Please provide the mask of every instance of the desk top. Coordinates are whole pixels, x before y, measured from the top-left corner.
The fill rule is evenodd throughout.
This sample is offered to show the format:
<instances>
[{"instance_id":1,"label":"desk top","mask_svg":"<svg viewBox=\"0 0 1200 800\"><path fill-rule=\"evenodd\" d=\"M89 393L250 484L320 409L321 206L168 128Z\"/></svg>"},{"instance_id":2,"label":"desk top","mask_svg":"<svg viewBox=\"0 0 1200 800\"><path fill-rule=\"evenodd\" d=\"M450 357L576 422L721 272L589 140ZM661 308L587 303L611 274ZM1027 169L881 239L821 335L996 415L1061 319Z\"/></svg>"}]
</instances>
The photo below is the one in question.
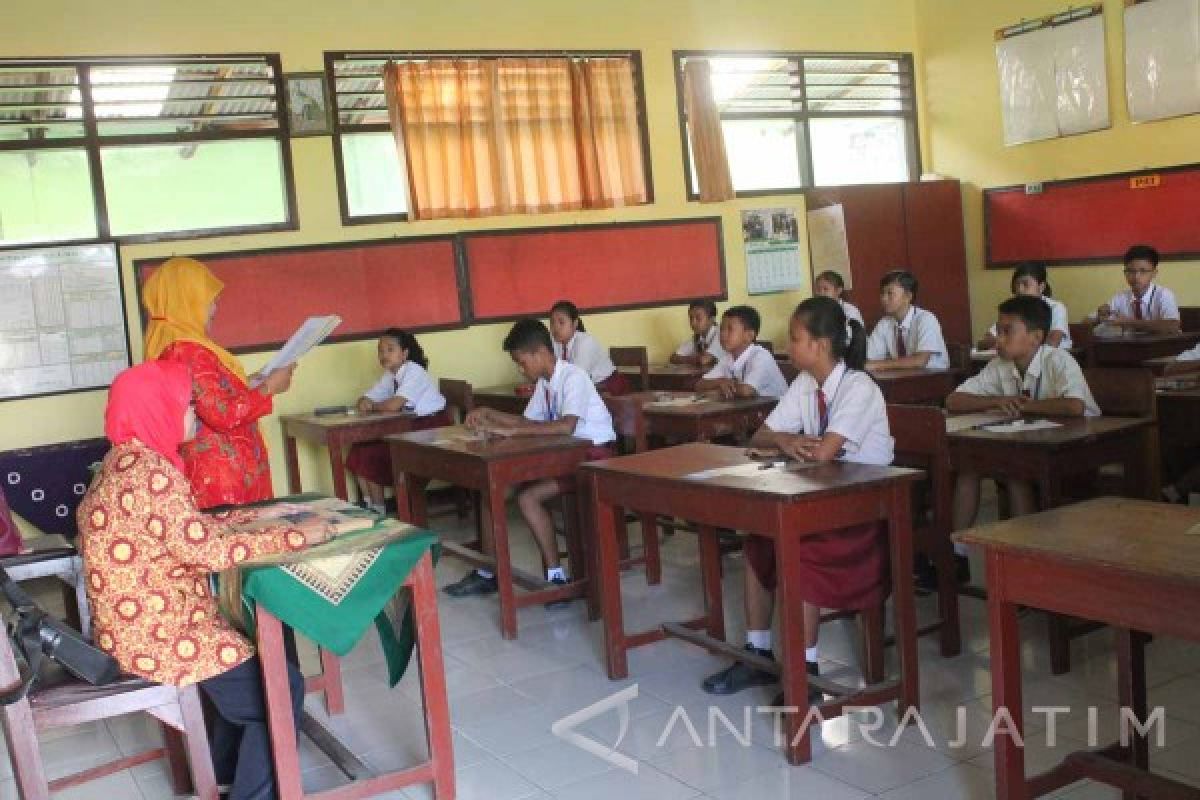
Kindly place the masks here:
<instances>
[{"instance_id":1,"label":"desk top","mask_svg":"<svg viewBox=\"0 0 1200 800\"><path fill-rule=\"evenodd\" d=\"M901 481L916 481L923 474L918 470L840 462L798 465L791 469L774 468L758 469L763 465L747 457L743 448L709 444L694 443L586 464L582 468L604 474L630 476L651 481L756 497L787 502L852 492L858 489ZM747 474L697 474L731 467L744 467Z\"/></svg>"},{"instance_id":2,"label":"desk top","mask_svg":"<svg viewBox=\"0 0 1200 800\"><path fill-rule=\"evenodd\" d=\"M924 378L945 377L953 379L957 378L962 374L961 370L953 369L908 368L904 369L868 370L869 374L879 383L904 381Z\"/></svg>"},{"instance_id":3,"label":"desk top","mask_svg":"<svg viewBox=\"0 0 1200 800\"><path fill-rule=\"evenodd\" d=\"M1010 433L991 432L980 428L946 431L950 443L978 442L999 443L1009 443L1032 447L1053 448L1126 433L1132 430L1152 425L1154 421L1149 418L1138 418L1102 416L1098 417L1058 417L1053 420L1060 423L1059 427Z\"/></svg>"},{"instance_id":4,"label":"desk top","mask_svg":"<svg viewBox=\"0 0 1200 800\"><path fill-rule=\"evenodd\" d=\"M991 550L1032 555L1050 560L1079 563L1101 570L1135 573L1150 578L1168 578L1200 585L1200 530L1193 534L1186 533L1200 523L1200 509L1143 500L1102 497L1048 511L969 529L954 535L956 540Z\"/></svg>"},{"instance_id":5,"label":"desk top","mask_svg":"<svg viewBox=\"0 0 1200 800\"><path fill-rule=\"evenodd\" d=\"M647 392L638 394L646 397L643 409L647 415L666 415L680 417L703 417L736 413L753 412L772 409L778 402L778 398L768 397L738 398L730 400L724 400L713 397L707 397L684 404L670 404L669 399L695 397L694 393L678 392ZM660 402L659 398L666 398L669 402Z\"/></svg>"},{"instance_id":6,"label":"desk top","mask_svg":"<svg viewBox=\"0 0 1200 800\"><path fill-rule=\"evenodd\" d=\"M412 412L372 412L364 413L357 412L326 415L317 415L313 413L291 414L282 416L280 421L289 422L297 422L329 429L416 419L416 415Z\"/></svg>"},{"instance_id":7,"label":"desk top","mask_svg":"<svg viewBox=\"0 0 1200 800\"><path fill-rule=\"evenodd\" d=\"M539 453L576 449L584 451L593 446L590 440L571 436L536 436L502 437L493 435L486 438L462 426L452 426L386 436L385 441L393 445L405 445L422 449L431 449L474 457L484 461L493 461Z\"/></svg>"},{"instance_id":8,"label":"desk top","mask_svg":"<svg viewBox=\"0 0 1200 800\"><path fill-rule=\"evenodd\" d=\"M648 374L653 375L703 376L710 368L696 365L678 364L651 364L648 368ZM617 367L618 371L626 375L640 375L640 367Z\"/></svg>"},{"instance_id":9,"label":"desk top","mask_svg":"<svg viewBox=\"0 0 1200 800\"><path fill-rule=\"evenodd\" d=\"M528 400L532 392L533 384L525 384L511 383L481 388L472 388L472 394L477 395L504 396ZM529 387L529 395L517 393L518 387Z\"/></svg>"},{"instance_id":10,"label":"desk top","mask_svg":"<svg viewBox=\"0 0 1200 800\"><path fill-rule=\"evenodd\" d=\"M1162 333L1149 333L1136 331L1117 335L1093 335L1089 342L1093 345L1122 344L1147 344L1179 343L1181 352L1196 343L1200 338L1200 333L1194 332Z\"/></svg>"}]
</instances>

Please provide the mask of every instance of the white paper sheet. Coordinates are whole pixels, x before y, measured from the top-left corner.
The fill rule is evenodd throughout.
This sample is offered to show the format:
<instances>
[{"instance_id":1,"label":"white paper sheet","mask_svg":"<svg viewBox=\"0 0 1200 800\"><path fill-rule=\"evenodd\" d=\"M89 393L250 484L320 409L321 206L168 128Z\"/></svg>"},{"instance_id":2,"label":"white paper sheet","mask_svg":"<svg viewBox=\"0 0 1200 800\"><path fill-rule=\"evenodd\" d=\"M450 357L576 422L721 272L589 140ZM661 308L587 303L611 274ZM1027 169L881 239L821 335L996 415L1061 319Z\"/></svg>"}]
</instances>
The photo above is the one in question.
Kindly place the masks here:
<instances>
[{"instance_id":1,"label":"white paper sheet","mask_svg":"<svg viewBox=\"0 0 1200 800\"><path fill-rule=\"evenodd\" d=\"M978 428L1003 422L1010 419L1009 415L999 412L982 412L962 414L946 417L946 432L951 433Z\"/></svg>"},{"instance_id":2,"label":"white paper sheet","mask_svg":"<svg viewBox=\"0 0 1200 800\"><path fill-rule=\"evenodd\" d=\"M1004 144L1013 145L1052 138L1059 136L1057 114L1057 89L1054 58L1054 32L1051 27L1038 30L1004 39L996 43L997 66L999 70Z\"/></svg>"},{"instance_id":3,"label":"white paper sheet","mask_svg":"<svg viewBox=\"0 0 1200 800\"><path fill-rule=\"evenodd\" d=\"M844 209L840 203L807 212L807 219L811 267L814 276L828 270L836 271L842 276L846 289L853 289L853 283L845 224Z\"/></svg>"},{"instance_id":4,"label":"white paper sheet","mask_svg":"<svg viewBox=\"0 0 1200 800\"><path fill-rule=\"evenodd\" d=\"M742 477L749 478L764 477L774 473L796 471L817 465L818 462L781 461L764 463L754 462L700 471L686 475L685 478L691 480L705 480L720 477Z\"/></svg>"},{"instance_id":5,"label":"white paper sheet","mask_svg":"<svg viewBox=\"0 0 1200 800\"><path fill-rule=\"evenodd\" d=\"M1111 124L1109 111L1104 20L1103 15L1097 15L1054 27L1057 122L1059 134L1064 136L1109 128Z\"/></svg>"},{"instance_id":6,"label":"white paper sheet","mask_svg":"<svg viewBox=\"0 0 1200 800\"><path fill-rule=\"evenodd\" d=\"M259 373L259 378L251 382L251 388L257 387L273 371L293 364L323 341L343 321L336 315L319 317L310 317L301 325L279 352L275 354Z\"/></svg>"},{"instance_id":7,"label":"white paper sheet","mask_svg":"<svg viewBox=\"0 0 1200 800\"><path fill-rule=\"evenodd\" d=\"M983 430L994 433L1017 433L1061 427L1061 423L1043 419L1033 420L1028 420L1020 419L1009 423L983 426Z\"/></svg>"},{"instance_id":8,"label":"white paper sheet","mask_svg":"<svg viewBox=\"0 0 1200 800\"><path fill-rule=\"evenodd\" d=\"M1131 120L1136 123L1200 112L1200 0L1155 0L1126 7L1124 11L1126 97Z\"/></svg>"}]
</instances>

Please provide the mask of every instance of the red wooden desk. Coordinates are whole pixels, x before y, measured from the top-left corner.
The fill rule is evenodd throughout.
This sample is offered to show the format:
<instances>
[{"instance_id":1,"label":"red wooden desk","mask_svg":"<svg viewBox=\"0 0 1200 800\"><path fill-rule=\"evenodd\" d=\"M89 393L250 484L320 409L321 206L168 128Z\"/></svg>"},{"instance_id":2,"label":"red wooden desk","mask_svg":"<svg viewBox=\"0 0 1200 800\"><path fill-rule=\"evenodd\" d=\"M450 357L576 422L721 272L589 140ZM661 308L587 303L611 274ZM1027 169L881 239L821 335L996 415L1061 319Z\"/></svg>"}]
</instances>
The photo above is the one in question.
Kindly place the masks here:
<instances>
[{"instance_id":1,"label":"red wooden desk","mask_svg":"<svg viewBox=\"0 0 1200 800\"><path fill-rule=\"evenodd\" d=\"M497 386L472 389L472 395L476 406L492 408L501 412L519 415L523 414L525 409L529 402L531 396L516 393L518 384L506 384Z\"/></svg>"},{"instance_id":2,"label":"red wooden desk","mask_svg":"<svg viewBox=\"0 0 1200 800\"><path fill-rule=\"evenodd\" d=\"M635 390L672 391L692 391L697 383L710 369L692 365L662 364L664 365L650 365L648 375L649 386L641 386L640 369L631 367L623 367L617 369L629 379Z\"/></svg>"},{"instance_id":3,"label":"red wooden desk","mask_svg":"<svg viewBox=\"0 0 1200 800\"><path fill-rule=\"evenodd\" d=\"M316 415L312 413L287 415L280 418L283 429L289 489L290 493L297 494L301 492L297 447L297 439L304 439L327 447L332 471L334 494L342 500L349 500L344 458L352 444L381 440L387 435L410 430L417 417L410 412L372 412L363 414Z\"/></svg>"},{"instance_id":4,"label":"red wooden desk","mask_svg":"<svg viewBox=\"0 0 1200 800\"><path fill-rule=\"evenodd\" d=\"M507 639L517 638L517 608L584 595L587 577L587 560L580 550L569 555L573 578L566 586L553 587L542 578L513 568L511 561L507 519L507 497L510 489L528 482L573 476L592 445L589 440L568 436L491 437L485 441L459 425L386 437L391 453L399 518L421 527L427 527L425 487L432 480L441 480L457 486L478 491L483 499L480 506L482 527L491 530L495 553L493 558L452 542L442 542L443 549L474 565L494 569L497 577L502 635ZM514 587L514 580L531 591L517 596ZM569 545L582 537L567 536Z\"/></svg>"},{"instance_id":5,"label":"red wooden desk","mask_svg":"<svg viewBox=\"0 0 1200 800\"><path fill-rule=\"evenodd\" d=\"M935 369L913 368L915 369L873 370L870 373L880 387L887 403L894 404L942 405L945 398L956 389L963 379L963 373L953 369Z\"/></svg>"},{"instance_id":6,"label":"red wooden desk","mask_svg":"<svg viewBox=\"0 0 1200 800\"><path fill-rule=\"evenodd\" d=\"M1176 334L1139 334L1124 336L1092 336L1087 345L1088 354L1087 361L1089 366L1141 366L1145 361L1165 356L1174 356L1192 347L1200 341L1200 333L1178 333Z\"/></svg>"},{"instance_id":7,"label":"red wooden desk","mask_svg":"<svg viewBox=\"0 0 1200 800\"><path fill-rule=\"evenodd\" d=\"M918 704L918 673L912 579L911 485L922 474L914 470L839 463L812 466L793 471L771 470L749 477L691 478L697 471L748 463L742 449L708 444L688 444L584 465L582 472L595 505L596 579L604 625L608 676L615 680L628 677L627 651L682 632L678 626L626 633L620 591L618 532L624 524L625 509L683 518L698 523L707 616L682 625L706 630L709 637L684 637L726 653L723 604L716 527L726 527L766 536L773 539L780 573L778 587L782 664L781 678L786 705L806 710L809 679L805 668L802 602L797 592L796 557L805 536L867 522L888 521L892 568L894 621L901 677L853 690L822 678L811 681L836 698L820 707L825 718L842 713L845 706L879 704L896 698L900 712ZM803 715L787 714L787 759L795 765L809 761L811 753L808 735L796 736ZM881 653L869 653L866 662L879 661Z\"/></svg>"},{"instance_id":8,"label":"red wooden desk","mask_svg":"<svg viewBox=\"0 0 1200 800\"><path fill-rule=\"evenodd\" d=\"M762 397L719 400L714 397L683 405L673 405L649 401L643 408L647 424L648 433L675 442L703 442L724 436L747 437L759 428L778 402L777 398Z\"/></svg>"},{"instance_id":9,"label":"red wooden desk","mask_svg":"<svg viewBox=\"0 0 1200 800\"><path fill-rule=\"evenodd\" d=\"M956 538L986 553L993 699L994 710L1006 709L1018 731L1022 731L1021 646L1016 613L1023 606L1092 620L1116 627L1119 703L1145 721L1146 699L1143 639L1135 631L1200 641L1200 537L1185 532L1200 522L1200 510L1137 500L1102 498L961 532ZM1023 749L1008 733L1000 733L994 745L997 800L1020 800L1040 796L1087 777L1121 787L1129 796L1164 797L1168 788L1178 791L1174 798L1199 798L1200 790L1148 774L1148 742L1134 732L1128 748L1114 745L1096 753L1074 753L1050 770L1026 780Z\"/></svg>"}]
</instances>

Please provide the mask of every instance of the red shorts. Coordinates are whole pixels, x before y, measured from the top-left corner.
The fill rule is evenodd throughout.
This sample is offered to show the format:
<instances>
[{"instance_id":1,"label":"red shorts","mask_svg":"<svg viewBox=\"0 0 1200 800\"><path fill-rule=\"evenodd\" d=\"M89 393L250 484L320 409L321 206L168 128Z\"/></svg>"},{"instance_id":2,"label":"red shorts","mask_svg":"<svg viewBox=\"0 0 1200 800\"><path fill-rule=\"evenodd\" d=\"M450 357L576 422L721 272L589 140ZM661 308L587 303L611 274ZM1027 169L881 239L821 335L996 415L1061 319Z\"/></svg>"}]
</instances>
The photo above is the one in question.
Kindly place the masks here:
<instances>
[{"instance_id":1,"label":"red shorts","mask_svg":"<svg viewBox=\"0 0 1200 800\"><path fill-rule=\"evenodd\" d=\"M355 475L378 485L387 487L393 485L394 479L388 445L381 441L357 443L352 447L346 462L346 468ZM453 421L447 411L443 410L434 414L419 418L413 423L412 430L423 430L453 425Z\"/></svg>"},{"instance_id":2,"label":"red shorts","mask_svg":"<svg viewBox=\"0 0 1200 800\"><path fill-rule=\"evenodd\" d=\"M607 378L595 384L598 392L605 393L610 395L617 396L629 394L632 390L632 386L626 375L617 370Z\"/></svg>"},{"instance_id":3,"label":"red shorts","mask_svg":"<svg viewBox=\"0 0 1200 800\"><path fill-rule=\"evenodd\" d=\"M841 610L860 610L881 604L888 593L889 565L886 526L881 523L870 523L806 537L796 554L800 561L798 593L804 601L822 608ZM766 537L751 535L745 538L743 548L744 558L765 589L774 590L777 584L777 566L773 540Z\"/></svg>"},{"instance_id":4,"label":"red shorts","mask_svg":"<svg viewBox=\"0 0 1200 800\"><path fill-rule=\"evenodd\" d=\"M586 454L585 461L601 461L616 457L615 444L605 444L603 445L594 445L590 447ZM575 476L563 476L556 479L560 493L567 493L576 491L577 486Z\"/></svg>"}]
</instances>

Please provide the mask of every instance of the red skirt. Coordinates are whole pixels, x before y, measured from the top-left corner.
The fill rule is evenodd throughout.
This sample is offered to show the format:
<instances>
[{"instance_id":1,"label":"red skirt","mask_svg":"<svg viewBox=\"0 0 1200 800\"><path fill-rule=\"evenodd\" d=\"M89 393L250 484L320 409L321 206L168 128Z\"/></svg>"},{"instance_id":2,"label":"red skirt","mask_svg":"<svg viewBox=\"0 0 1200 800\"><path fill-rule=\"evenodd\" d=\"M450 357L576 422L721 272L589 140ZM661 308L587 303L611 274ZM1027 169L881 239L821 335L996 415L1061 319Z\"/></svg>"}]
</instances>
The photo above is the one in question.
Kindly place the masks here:
<instances>
[{"instance_id":1,"label":"red skirt","mask_svg":"<svg viewBox=\"0 0 1200 800\"><path fill-rule=\"evenodd\" d=\"M596 445L591 446L586 454L585 461L602 461L612 458L616 456L615 444L610 444ZM556 479L558 484L560 493L566 493L576 491L577 486L574 476L564 476Z\"/></svg>"},{"instance_id":2,"label":"red skirt","mask_svg":"<svg viewBox=\"0 0 1200 800\"><path fill-rule=\"evenodd\" d=\"M625 395L631 393L632 387L626 375L616 369L609 377L595 384L597 391L603 393L615 396Z\"/></svg>"},{"instance_id":3,"label":"red skirt","mask_svg":"<svg viewBox=\"0 0 1200 800\"><path fill-rule=\"evenodd\" d=\"M859 610L876 606L883 602L889 590L889 554L886 525L880 523L869 523L803 538L803 545L796 552L800 561L798 593L805 602L822 608L840 610ZM774 590L777 584L777 566L773 540L766 537L751 535L745 538L743 548L745 559L765 589Z\"/></svg>"},{"instance_id":4,"label":"red skirt","mask_svg":"<svg viewBox=\"0 0 1200 800\"><path fill-rule=\"evenodd\" d=\"M352 448L346 462L346 468L355 475L380 486L392 486L394 479L388 446L383 441L356 443ZM423 430L454 425L449 413L444 409L431 415L417 418L413 424L412 430Z\"/></svg>"}]
</instances>

